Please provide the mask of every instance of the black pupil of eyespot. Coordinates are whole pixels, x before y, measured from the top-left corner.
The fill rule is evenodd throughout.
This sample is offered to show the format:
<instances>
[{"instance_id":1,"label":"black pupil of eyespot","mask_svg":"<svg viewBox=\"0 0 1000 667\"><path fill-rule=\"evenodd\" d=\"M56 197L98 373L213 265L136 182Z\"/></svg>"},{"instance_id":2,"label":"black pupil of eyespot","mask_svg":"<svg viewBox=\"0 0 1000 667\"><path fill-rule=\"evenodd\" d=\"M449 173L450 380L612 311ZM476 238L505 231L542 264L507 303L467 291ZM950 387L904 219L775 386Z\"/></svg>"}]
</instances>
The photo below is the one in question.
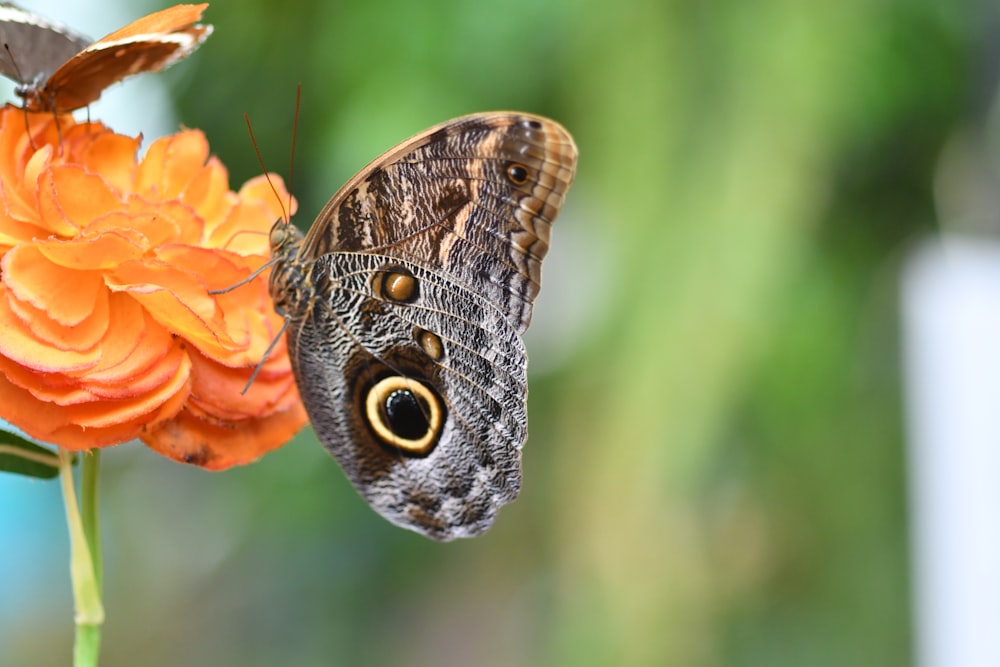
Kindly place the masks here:
<instances>
[{"instance_id":1,"label":"black pupil of eyespot","mask_svg":"<svg viewBox=\"0 0 1000 667\"><path fill-rule=\"evenodd\" d=\"M519 165L513 165L508 168L508 175L512 181L519 184L524 182L528 176L526 169Z\"/></svg>"},{"instance_id":2,"label":"black pupil of eyespot","mask_svg":"<svg viewBox=\"0 0 1000 667\"><path fill-rule=\"evenodd\" d=\"M385 400L385 413L387 425L393 433L401 438L413 440L423 437L429 429L429 423L427 417L427 411L420 403L415 395L407 390L398 389L392 392Z\"/></svg>"}]
</instances>

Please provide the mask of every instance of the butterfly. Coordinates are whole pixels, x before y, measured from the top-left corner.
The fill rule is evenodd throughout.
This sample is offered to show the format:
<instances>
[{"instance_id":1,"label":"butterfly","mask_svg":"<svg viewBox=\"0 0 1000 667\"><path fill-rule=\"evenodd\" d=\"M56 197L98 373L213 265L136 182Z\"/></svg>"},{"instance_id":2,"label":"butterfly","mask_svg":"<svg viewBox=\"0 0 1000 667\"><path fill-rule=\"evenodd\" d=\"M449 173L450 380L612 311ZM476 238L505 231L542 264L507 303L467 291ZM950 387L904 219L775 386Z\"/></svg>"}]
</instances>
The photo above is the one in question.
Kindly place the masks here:
<instances>
[{"instance_id":1,"label":"butterfly","mask_svg":"<svg viewBox=\"0 0 1000 667\"><path fill-rule=\"evenodd\" d=\"M270 289L277 311L286 318L287 347L300 394L318 436L367 503L390 522L440 541L480 535L491 526L500 507L516 498L521 485L521 450L527 436L527 356L521 336L528 326L553 223L574 177L578 151L570 135L555 121L523 113L495 112L462 117L426 130L382 155L346 183L329 201L305 236L281 220L271 231L272 262Z\"/></svg>"},{"instance_id":2,"label":"butterfly","mask_svg":"<svg viewBox=\"0 0 1000 667\"><path fill-rule=\"evenodd\" d=\"M16 94L22 98L26 111L62 113L84 107L96 101L107 87L133 74L162 70L193 52L212 32L212 26L197 24L208 4L178 5L143 17L95 42L72 32L66 28L11 4L0 4L0 73L17 82Z\"/></svg>"}]
</instances>

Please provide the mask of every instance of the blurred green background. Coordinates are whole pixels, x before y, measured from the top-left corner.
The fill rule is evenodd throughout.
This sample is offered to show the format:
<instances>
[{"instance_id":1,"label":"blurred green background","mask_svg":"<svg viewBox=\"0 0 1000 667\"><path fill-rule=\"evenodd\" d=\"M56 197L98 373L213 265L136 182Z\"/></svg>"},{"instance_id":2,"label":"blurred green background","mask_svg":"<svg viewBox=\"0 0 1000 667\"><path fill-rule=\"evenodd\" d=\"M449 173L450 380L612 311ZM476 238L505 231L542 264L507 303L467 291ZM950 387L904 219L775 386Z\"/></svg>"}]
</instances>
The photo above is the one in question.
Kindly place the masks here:
<instances>
[{"instance_id":1,"label":"blurred green background","mask_svg":"<svg viewBox=\"0 0 1000 667\"><path fill-rule=\"evenodd\" d=\"M775 666L906 665L913 662L903 438L901 423L897 275L904 250L936 227L932 185L936 162L951 133L978 112L980 41L987 35L987 4L917 0L701 2L659 0L347 1L216 0L206 14L217 31L193 58L168 73L183 124L203 129L237 185L260 172L241 115L249 113L267 168L287 175L296 83L303 85L293 188L300 201L297 223L305 227L336 188L373 157L426 126L475 110L520 109L554 117L574 133L581 153L578 177L555 231L529 343L532 371L524 491L483 539L440 545L388 525L362 503L308 429L289 445L248 468L214 474L175 465L133 445L106 452L103 502L107 567L103 665L610 665ZM57 485L5 477L6 497L40 509L32 528L45 537L2 546L23 553L19 571L4 573L10 605L0 605L0 662L12 665L68 664L72 638L66 538Z\"/></svg>"}]
</instances>

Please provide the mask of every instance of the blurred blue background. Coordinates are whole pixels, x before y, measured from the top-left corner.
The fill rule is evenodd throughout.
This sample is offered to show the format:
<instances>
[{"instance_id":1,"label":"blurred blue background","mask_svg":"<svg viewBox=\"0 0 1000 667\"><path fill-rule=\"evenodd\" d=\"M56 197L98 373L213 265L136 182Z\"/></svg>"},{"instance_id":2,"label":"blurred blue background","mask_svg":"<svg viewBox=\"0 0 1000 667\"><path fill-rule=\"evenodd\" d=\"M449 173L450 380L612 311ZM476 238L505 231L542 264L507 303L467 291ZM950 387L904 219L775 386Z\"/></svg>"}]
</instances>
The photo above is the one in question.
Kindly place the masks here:
<instances>
[{"instance_id":1,"label":"blurred blue background","mask_svg":"<svg viewBox=\"0 0 1000 667\"><path fill-rule=\"evenodd\" d=\"M574 133L580 150L579 175L556 227L528 347L531 356L530 435L524 454L525 490L484 538L441 546L389 526L362 504L309 430L253 466L220 474L184 468L131 444L106 452L102 492L107 566L103 665L691 665L762 666L906 665L914 662L901 385L898 276L906 249L938 228L934 178L941 154L959 128L982 125L992 103L997 15L987 3L890 0L715 2L552 0L398 2L216 0L205 15L217 31L193 57L156 79L168 84L178 123L204 130L237 185L260 173L241 114L249 113L267 168L287 175L296 85L303 85L293 189L300 202L296 223L305 227L339 185L380 152L429 125L476 110L519 109L552 116ZM65 526L57 485L4 476L0 489L0 663L15 665L68 664L73 634ZM108 10L93 2L85 25L57 8L35 7L96 37L157 6ZM139 123L115 128L152 136L175 128L141 124L153 100L128 85L110 91Z\"/></svg>"}]
</instances>

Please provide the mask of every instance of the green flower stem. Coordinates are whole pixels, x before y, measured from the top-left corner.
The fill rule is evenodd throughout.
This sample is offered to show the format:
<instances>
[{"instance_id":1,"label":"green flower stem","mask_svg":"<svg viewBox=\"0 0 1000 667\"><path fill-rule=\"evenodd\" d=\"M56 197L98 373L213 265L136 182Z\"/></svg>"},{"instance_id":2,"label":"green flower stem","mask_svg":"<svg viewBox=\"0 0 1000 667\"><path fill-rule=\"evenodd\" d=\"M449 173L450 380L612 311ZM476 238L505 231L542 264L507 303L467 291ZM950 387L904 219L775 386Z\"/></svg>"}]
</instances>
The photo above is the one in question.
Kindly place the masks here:
<instances>
[{"instance_id":1,"label":"green flower stem","mask_svg":"<svg viewBox=\"0 0 1000 667\"><path fill-rule=\"evenodd\" d=\"M93 449L91 454L82 456L82 476L80 504L84 533L87 539L87 544L92 562L98 596L102 595L103 587L103 564L98 506L98 486L101 449ZM100 616L103 620L103 611Z\"/></svg>"},{"instance_id":2,"label":"green flower stem","mask_svg":"<svg viewBox=\"0 0 1000 667\"><path fill-rule=\"evenodd\" d=\"M75 491L72 467L72 455L67 450L59 449L59 470L69 531L71 555L71 576L74 595L76 632L74 654L74 667L97 667L100 642L100 631L105 617L101 594L99 565L101 561L97 515L97 475L99 460L96 455L81 455L83 470L83 512L82 516Z\"/></svg>"}]
</instances>

